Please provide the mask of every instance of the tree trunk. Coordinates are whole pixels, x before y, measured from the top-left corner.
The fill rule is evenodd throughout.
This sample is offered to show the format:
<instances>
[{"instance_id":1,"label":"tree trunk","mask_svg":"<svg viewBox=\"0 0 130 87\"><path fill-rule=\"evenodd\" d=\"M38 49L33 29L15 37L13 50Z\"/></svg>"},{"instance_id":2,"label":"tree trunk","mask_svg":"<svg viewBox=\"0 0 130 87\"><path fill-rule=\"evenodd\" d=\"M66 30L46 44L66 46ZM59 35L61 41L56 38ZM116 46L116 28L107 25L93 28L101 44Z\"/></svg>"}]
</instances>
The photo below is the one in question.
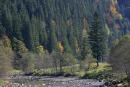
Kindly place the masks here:
<instances>
[{"instance_id":1,"label":"tree trunk","mask_svg":"<svg viewBox=\"0 0 130 87\"><path fill-rule=\"evenodd\" d=\"M99 67L99 62L97 60L97 67Z\"/></svg>"},{"instance_id":2,"label":"tree trunk","mask_svg":"<svg viewBox=\"0 0 130 87\"><path fill-rule=\"evenodd\" d=\"M97 66L98 68L99 66L99 62L100 60L98 55L97 58L97 62L96 60Z\"/></svg>"}]
</instances>

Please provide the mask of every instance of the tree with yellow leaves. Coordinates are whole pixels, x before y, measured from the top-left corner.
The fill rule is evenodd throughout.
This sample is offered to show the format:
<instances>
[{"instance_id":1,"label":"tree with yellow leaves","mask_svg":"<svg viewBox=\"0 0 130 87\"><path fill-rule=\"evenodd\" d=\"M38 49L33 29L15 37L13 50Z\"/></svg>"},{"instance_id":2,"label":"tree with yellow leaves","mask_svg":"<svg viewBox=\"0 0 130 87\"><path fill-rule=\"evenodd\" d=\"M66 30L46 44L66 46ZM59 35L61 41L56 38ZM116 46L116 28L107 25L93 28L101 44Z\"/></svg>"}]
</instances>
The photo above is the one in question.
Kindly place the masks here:
<instances>
[{"instance_id":1,"label":"tree with yellow leaves","mask_svg":"<svg viewBox=\"0 0 130 87\"><path fill-rule=\"evenodd\" d=\"M11 61L13 56L13 52L11 47L9 38L5 36L1 38L0 39L0 78L5 78L9 73L12 68L12 66Z\"/></svg>"}]
</instances>

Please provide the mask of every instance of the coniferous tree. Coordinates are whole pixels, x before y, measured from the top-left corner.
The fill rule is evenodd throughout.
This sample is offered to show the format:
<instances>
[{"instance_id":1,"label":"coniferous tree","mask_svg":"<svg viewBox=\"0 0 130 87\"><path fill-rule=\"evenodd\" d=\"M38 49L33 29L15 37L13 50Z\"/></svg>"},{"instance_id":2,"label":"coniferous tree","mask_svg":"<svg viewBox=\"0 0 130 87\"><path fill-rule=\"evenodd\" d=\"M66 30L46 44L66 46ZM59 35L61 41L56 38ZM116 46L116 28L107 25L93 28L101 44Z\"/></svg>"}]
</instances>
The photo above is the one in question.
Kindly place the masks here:
<instances>
[{"instance_id":1,"label":"coniferous tree","mask_svg":"<svg viewBox=\"0 0 130 87\"><path fill-rule=\"evenodd\" d=\"M86 34L83 38L82 42L81 51L81 60L83 61L87 58L93 57L91 55L91 51L88 39L88 36Z\"/></svg>"},{"instance_id":2,"label":"coniferous tree","mask_svg":"<svg viewBox=\"0 0 130 87\"><path fill-rule=\"evenodd\" d=\"M1 11L1 21L2 25L6 28L6 33L7 31L8 35L12 35L13 30L13 26L11 25L13 25L12 20L12 15L10 9L5 5ZM5 3L4 2L4 4L5 4Z\"/></svg>"},{"instance_id":3,"label":"coniferous tree","mask_svg":"<svg viewBox=\"0 0 130 87\"><path fill-rule=\"evenodd\" d=\"M89 38L92 51L92 53L95 59L96 57L97 61L97 66L99 66L99 61L102 61L106 51L107 45L107 38L106 29L103 27L102 20L97 12L95 12L93 16L93 19L90 25L90 27Z\"/></svg>"},{"instance_id":4,"label":"coniferous tree","mask_svg":"<svg viewBox=\"0 0 130 87\"><path fill-rule=\"evenodd\" d=\"M39 44L39 32L38 34L39 29L38 22L36 21L38 21L36 17L34 16L32 16L31 23L29 26L30 26L29 31L29 35L30 39L31 49L32 51L36 51L36 46L40 45Z\"/></svg>"},{"instance_id":5,"label":"coniferous tree","mask_svg":"<svg viewBox=\"0 0 130 87\"><path fill-rule=\"evenodd\" d=\"M55 29L56 31L56 24L54 20L52 20L51 23L51 33L50 31L51 35L50 37L51 43L50 42L51 46L51 51L58 49L56 48L57 44L57 39Z\"/></svg>"}]
</instances>

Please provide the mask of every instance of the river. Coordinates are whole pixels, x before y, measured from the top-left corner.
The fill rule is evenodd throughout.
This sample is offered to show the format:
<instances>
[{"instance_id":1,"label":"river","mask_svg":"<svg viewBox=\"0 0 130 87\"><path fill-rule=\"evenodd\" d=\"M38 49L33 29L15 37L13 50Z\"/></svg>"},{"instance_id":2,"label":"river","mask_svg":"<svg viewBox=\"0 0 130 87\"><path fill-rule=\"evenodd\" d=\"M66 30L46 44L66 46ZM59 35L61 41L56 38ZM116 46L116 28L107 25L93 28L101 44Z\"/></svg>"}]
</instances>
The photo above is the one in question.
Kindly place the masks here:
<instances>
[{"instance_id":1,"label":"river","mask_svg":"<svg viewBox=\"0 0 130 87\"><path fill-rule=\"evenodd\" d=\"M18 76L11 78L11 82L8 84L4 86L0 86L3 87L103 87L102 84L103 86L104 82L99 82L98 80L90 79L81 79L77 77L38 77L34 76L36 77L32 76Z\"/></svg>"}]
</instances>

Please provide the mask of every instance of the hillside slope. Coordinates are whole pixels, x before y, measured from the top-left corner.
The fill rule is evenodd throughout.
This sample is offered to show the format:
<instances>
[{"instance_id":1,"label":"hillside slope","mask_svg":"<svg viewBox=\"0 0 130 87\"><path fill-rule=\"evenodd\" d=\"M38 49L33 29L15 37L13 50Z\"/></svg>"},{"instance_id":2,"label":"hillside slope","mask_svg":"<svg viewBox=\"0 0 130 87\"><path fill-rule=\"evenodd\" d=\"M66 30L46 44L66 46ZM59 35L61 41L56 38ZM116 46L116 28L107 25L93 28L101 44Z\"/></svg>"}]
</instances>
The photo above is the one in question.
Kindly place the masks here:
<instances>
[{"instance_id":1,"label":"hillside slope","mask_svg":"<svg viewBox=\"0 0 130 87\"><path fill-rule=\"evenodd\" d=\"M102 22L102 26L104 26L104 28L108 28L109 36L109 43L114 40L121 37L126 34L129 33L129 20L126 19L124 15L121 14L119 10L123 9L121 8L117 9L120 5L120 1L118 5L117 0L65 0L1 0L0 3L1 4L0 11L0 35L8 35L12 42L12 46L14 50L17 46L16 40L19 40L23 42L30 51L35 51L36 48L40 45L41 45L50 52L52 52L56 47L58 43L63 48L65 52L71 52L76 53L79 48L80 48L83 32L89 30L89 24L90 26L92 16L95 11L97 11L100 15Z\"/></svg>"}]
</instances>

